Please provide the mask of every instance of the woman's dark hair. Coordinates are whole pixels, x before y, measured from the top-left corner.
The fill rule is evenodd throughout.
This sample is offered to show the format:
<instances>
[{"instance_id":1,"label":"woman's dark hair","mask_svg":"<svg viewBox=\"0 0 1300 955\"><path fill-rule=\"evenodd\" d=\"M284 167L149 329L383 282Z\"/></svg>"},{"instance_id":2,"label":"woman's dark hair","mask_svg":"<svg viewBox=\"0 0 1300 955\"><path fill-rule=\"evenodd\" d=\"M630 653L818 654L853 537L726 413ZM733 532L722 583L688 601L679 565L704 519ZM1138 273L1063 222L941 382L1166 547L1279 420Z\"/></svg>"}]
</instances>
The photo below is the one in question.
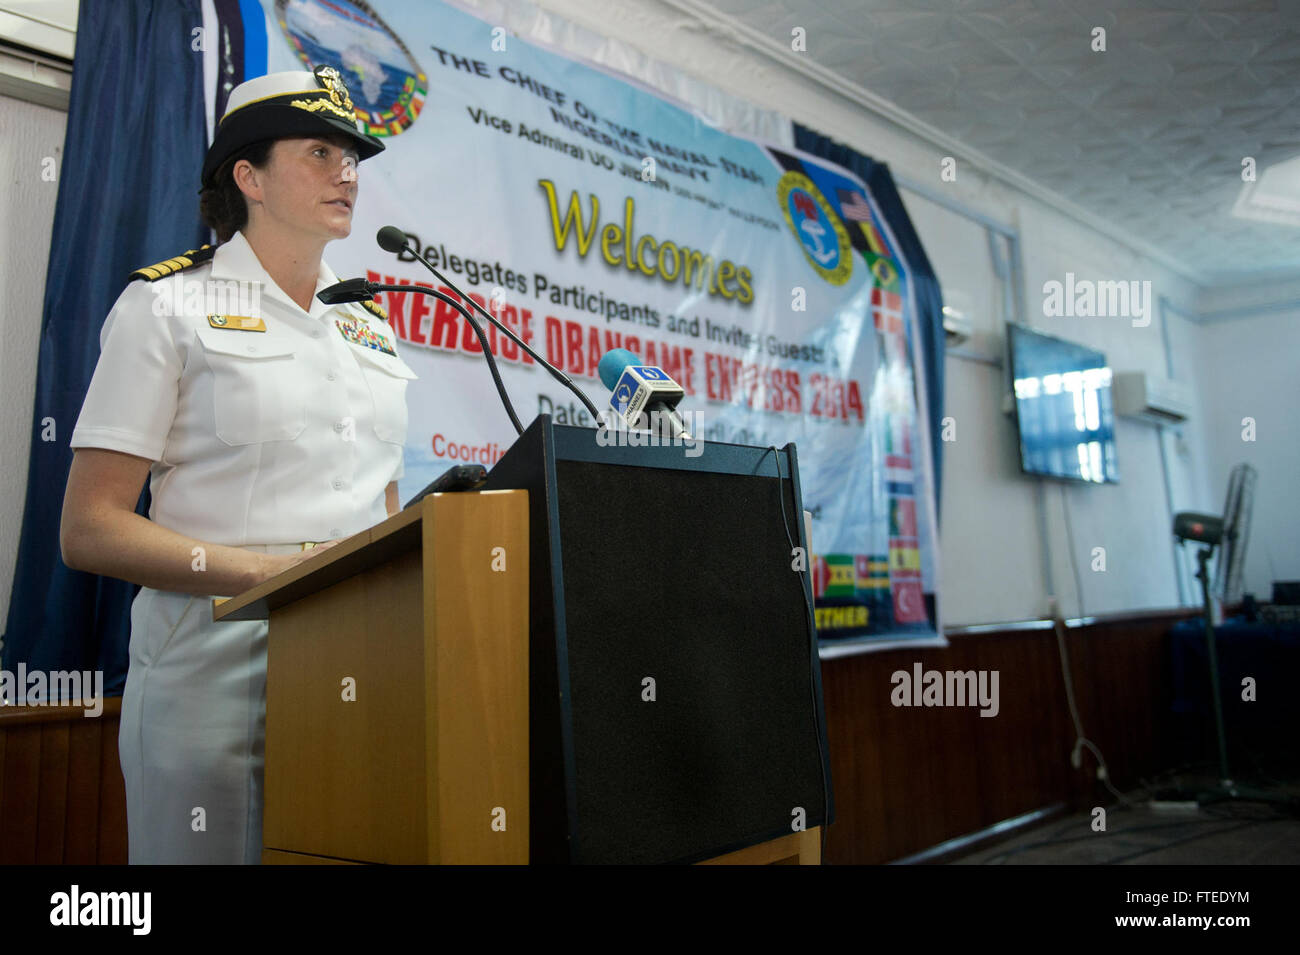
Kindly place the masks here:
<instances>
[{"instance_id":1,"label":"woman's dark hair","mask_svg":"<svg viewBox=\"0 0 1300 955\"><path fill-rule=\"evenodd\" d=\"M248 213L247 200L233 179L233 168L241 160L248 160L254 167L264 168L268 161L275 140L265 140L247 146L222 164L213 178L213 185L200 191L200 214L205 223L215 231L219 243L226 242L247 223Z\"/></svg>"}]
</instances>

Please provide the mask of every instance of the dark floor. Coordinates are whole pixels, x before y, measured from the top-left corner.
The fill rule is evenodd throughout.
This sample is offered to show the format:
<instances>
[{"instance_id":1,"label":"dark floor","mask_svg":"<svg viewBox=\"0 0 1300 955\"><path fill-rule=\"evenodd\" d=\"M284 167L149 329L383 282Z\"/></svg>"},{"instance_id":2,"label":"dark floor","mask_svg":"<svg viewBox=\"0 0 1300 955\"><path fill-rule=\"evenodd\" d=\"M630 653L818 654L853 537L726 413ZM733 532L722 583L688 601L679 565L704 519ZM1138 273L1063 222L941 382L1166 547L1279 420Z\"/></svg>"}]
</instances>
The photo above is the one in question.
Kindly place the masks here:
<instances>
[{"instance_id":1,"label":"dark floor","mask_svg":"<svg viewBox=\"0 0 1300 955\"><path fill-rule=\"evenodd\" d=\"M1244 795L1264 797L1258 800L1225 800L1189 809L1154 809L1149 802L1151 796L1171 802L1191 799L1195 793L1214 789L1212 776L1171 776L1124 794L1132 801L1127 805L1110 798L1106 808L1105 831L1093 831L1091 810L1040 825L994 845L949 861L953 864L980 865L1020 864L1231 865L1300 865L1300 778L1255 777L1237 787Z\"/></svg>"}]
</instances>

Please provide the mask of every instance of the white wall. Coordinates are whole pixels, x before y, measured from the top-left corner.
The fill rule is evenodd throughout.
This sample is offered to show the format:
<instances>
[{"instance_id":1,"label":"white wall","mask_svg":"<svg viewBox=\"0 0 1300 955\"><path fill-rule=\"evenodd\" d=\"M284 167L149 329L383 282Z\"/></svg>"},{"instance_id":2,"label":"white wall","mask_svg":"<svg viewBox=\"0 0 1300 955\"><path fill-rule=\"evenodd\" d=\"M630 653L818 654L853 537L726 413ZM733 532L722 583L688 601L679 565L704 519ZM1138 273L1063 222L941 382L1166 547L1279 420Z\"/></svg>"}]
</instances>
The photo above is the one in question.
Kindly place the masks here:
<instances>
[{"instance_id":1,"label":"white wall","mask_svg":"<svg viewBox=\"0 0 1300 955\"><path fill-rule=\"evenodd\" d=\"M1008 378L1003 367L949 355L946 362L948 389L945 414L954 418L956 439L945 446L942 548L944 620L947 625L1031 618L1045 612L1049 578L1068 616L1177 605L1179 593L1170 532L1170 495L1166 492L1158 429L1121 418L1116 427L1120 484L1097 486L1041 482L1020 473L1015 421L1003 410ZM1042 288L1047 281L1065 281L1067 271L1079 278L1151 281L1153 300L1164 294L1183 300L1194 290L1186 280L1026 198L986 191L982 213L1015 229L1022 250L1024 324L1103 351L1114 370L1167 374L1160 317L1152 302L1150 325L1136 327L1132 319L1051 317L1044 314ZM973 339L959 350L1000 362L1004 356L1003 303L992 272L985 229L928 200L905 191L906 204L943 285L973 322ZM1168 453L1171 484L1196 486L1196 462L1188 455ZM1188 328L1170 326L1173 338L1193 334ZM1067 508L1074 534L1071 552L1066 521ZM1104 567L1096 557L1095 548L1104 548Z\"/></svg>"},{"instance_id":2,"label":"white wall","mask_svg":"<svg viewBox=\"0 0 1300 955\"><path fill-rule=\"evenodd\" d=\"M42 179L43 159L53 157L57 172L62 168L66 113L0 95L0 405L5 411L0 417L0 631L7 615L26 490L29 448L46 269L58 184Z\"/></svg>"},{"instance_id":3,"label":"white wall","mask_svg":"<svg viewBox=\"0 0 1300 955\"><path fill-rule=\"evenodd\" d=\"M1253 517L1244 570L1244 590L1268 601L1273 580L1300 580L1300 417L1300 302L1293 298L1289 309L1207 321L1200 326L1194 365L1201 387L1203 432L1208 452L1208 482L1211 495L1204 509L1215 514L1222 510L1230 469L1239 462L1251 463L1258 471ZM1255 419L1255 441L1243 439L1243 418Z\"/></svg>"}]
</instances>

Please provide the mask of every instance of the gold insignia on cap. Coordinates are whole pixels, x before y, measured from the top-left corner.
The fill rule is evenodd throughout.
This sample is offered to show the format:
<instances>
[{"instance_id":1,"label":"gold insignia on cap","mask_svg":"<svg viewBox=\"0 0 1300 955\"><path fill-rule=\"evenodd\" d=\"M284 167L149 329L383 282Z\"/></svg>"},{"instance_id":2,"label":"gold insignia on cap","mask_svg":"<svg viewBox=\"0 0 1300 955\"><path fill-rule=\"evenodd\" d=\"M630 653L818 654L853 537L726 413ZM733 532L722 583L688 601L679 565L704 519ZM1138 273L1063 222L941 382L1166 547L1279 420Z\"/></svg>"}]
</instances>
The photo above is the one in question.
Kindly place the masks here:
<instances>
[{"instance_id":1,"label":"gold insignia on cap","mask_svg":"<svg viewBox=\"0 0 1300 955\"><path fill-rule=\"evenodd\" d=\"M326 64L315 68L313 72L322 90L328 96L307 100L293 100L290 105L312 112L328 111L352 123L356 122L355 109L346 85L337 69Z\"/></svg>"},{"instance_id":2,"label":"gold insignia on cap","mask_svg":"<svg viewBox=\"0 0 1300 955\"><path fill-rule=\"evenodd\" d=\"M336 105L328 99L318 99L309 101L303 100L297 100L291 101L290 105L311 112L327 111L333 113L341 118L353 123L356 121L355 113L347 111Z\"/></svg>"},{"instance_id":3,"label":"gold insignia on cap","mask_svg":"<svg viewBox=\"0 0 1300 955\"><path fill-rule=\"evenodd\" d=\"M347 87L336 68L326 65L316 67L313 71L318 81L324 89L328 91L331 100L334 104L343 108L350 112L355 111Z\"/></svg>"}]
</instances>

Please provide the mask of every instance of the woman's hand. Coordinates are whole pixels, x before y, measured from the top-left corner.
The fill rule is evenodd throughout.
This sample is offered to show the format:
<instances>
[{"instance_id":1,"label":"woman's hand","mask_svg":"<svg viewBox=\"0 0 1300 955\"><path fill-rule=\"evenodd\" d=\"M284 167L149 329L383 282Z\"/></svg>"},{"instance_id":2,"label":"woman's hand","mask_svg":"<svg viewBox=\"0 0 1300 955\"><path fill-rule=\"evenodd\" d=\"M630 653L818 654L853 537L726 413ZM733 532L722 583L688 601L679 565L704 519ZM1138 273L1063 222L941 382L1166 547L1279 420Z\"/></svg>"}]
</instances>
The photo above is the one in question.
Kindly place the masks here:
<instances>
[{"instance_id":1,"label":"woman's hand","mask_svg":"<svg viewBox=\"0 0 1300 955\"><path fill-rule=\"evenodd\" d=\"M312 559L316 555L337 544L339 540L331 540L317 544L312 548L296 553L284 555L260 554L259 571L262 575L258 583L280 574L299 564Z\"/></svg>"}]
</instances>

